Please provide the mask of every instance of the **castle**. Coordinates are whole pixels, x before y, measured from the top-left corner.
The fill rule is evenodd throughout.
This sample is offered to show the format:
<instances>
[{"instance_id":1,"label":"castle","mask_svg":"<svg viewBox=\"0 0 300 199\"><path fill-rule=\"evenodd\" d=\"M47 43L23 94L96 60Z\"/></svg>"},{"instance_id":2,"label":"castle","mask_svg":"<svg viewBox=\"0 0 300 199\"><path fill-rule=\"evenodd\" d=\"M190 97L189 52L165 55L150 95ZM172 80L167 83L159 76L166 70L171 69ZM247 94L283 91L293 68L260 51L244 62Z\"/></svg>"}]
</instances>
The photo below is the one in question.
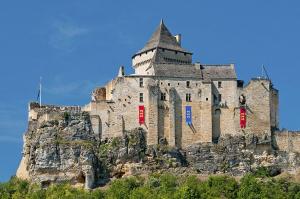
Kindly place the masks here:
<instances>
[{"instance_id":1,"label":"castle","mask_svg":"<svg viewBox=\"0 0 300 199\"><path fill-rule=\"evenodd\" d=\"M147 145L157 144L161 139L165 139L170 146L184 147L193 143L206 142L217 142L219 137L228 134L249 133L271 135L271 132L279 127L278 101L278 92L273 86L271 81L266 78L253 78L246 86L242 80L237 79L234 64L212 64L192 63L192 53L181 46L181 35L173 36L162 20L159 25L145 46L131 57L135 74L125 75L124 66L120 68L118 76L104 86L94 90L91 102L82 109L90 113L94 131L101 139L112 137L122 136L124 131L140 127L147 131Z\"/></svg>"},{"instance_id":2,"label":"castle","mask_svg":"<svg viewBox=\"0 0 300 199\"><path fill-rule=\"evenodd\" d=\"M99 182L96 181L105 177L105 172L109 176L115 176L117 172L122 176L125 172L126 165L136 171L151 171L163 168L171 162L180 169L184 162L189 162L190 169L199 173L229 172L240 175L258 166L272 165L281 168L298 168L300 160L300 132L284 131L279 130L279 95L269 78L261 77L251 79L245 86L243 80L238 80L234 64L212 64L192 63L192 53L181 47L181 35L172 36L162 20L145 47L132 56L132 64L135 70L134 74L125 75L124 67L120 67L118 76L104 86L95 89L92 94L91 102L84 106L62 106L44 105L33 102L29 104L29 118L28 128L23 138L24 142L22 159L16 175L20 178L38 182L45 186L53 182L69 181L74 184L79 183L84 183L86 188L91 188ZM171 150L159 150L167 144ZM228 171L223 170L228 167Z\"/></svg>"},{"instance_id":3,"label":"castle","mask_svg":"<svg viewBox=\"0 0 300 199\"><path fill-rule=\"evenodd\" d=\"M123 136L124 131L140 127L147 131L147 145L153 145L158 144L160 140L165 139L170 146L185 147L191 144L205 142L217 142L220 136L251 133L271 137L271 133L279 128L279 117L278 106L279 102L278 91L274 88L270 79L262 77L254 78L247 84L237 78L234 64L212 64L192 63L192 53L181 46L181 34L173 36L162 20L159 25L147 43L142 49L132 56L132 63L135 74L125 75L124 67L120 67L118 76L104 86L95 89L92 94L92 99L90 103L79 109L90 113L94 133L101 139ZM36 108L29 109L29 120L37 120Z\"/></svg>"}]
</instances>

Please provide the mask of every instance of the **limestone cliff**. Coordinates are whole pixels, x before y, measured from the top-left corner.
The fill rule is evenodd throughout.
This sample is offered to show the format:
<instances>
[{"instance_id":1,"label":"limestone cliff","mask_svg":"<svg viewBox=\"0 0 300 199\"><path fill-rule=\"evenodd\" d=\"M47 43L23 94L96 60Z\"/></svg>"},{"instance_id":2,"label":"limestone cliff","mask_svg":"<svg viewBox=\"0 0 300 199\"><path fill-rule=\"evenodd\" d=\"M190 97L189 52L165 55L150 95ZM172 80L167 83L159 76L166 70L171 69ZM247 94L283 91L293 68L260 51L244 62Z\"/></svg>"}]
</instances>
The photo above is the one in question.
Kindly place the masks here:
<instances>
[{"instance_id":1,"label":"limestone cliff","mask_svg":"<svg viewBox=\"0 0 300 199\"><path fill-rule=\"evenodd\" d=\"M91 123L89 113L73 108L51 107L30 107L36 110L30 113L28 129L24 136L23 157L17 172L18 177L46 186L51 183L68 182L74 185L80 184L88 188L107 183L111 179L131 175L144 175L153 172L170 172L176 174L197 174L202 175L224 173L231 175L239 176L263 166L269 167L274 175L283 170L299 168L300 164L300 155L296 152L277 151L273 146L272 137L252 135L227 136L220 138L218 144L208 143L193 144L183 149L169 146L166 139L160 139L158 145L148 146L146 142L147 138L147 132L141 128L134 129L122 132L123 137L107 138L101 140L98 134L94 134Z\"/></svg>"},{"instance_id":2,"label":"limestone cliff","mask_svg":"<svg viewBox=\"0 0 300 199\"><path fill-rule=\"evenodd\" d=\"M95 183L95 178L97 173L98 163L98 159L96 154L97 146L97 142L91 128L91 125L88 114L84 112L74 113L76 112L58 112L55 119L46 121L30 121L28 129L24 136L23 158L17 172L17 176L28 179L32 181L41 183L42 185L46 185L52 182L56 182L69 181L74 184L79 183L85 183L85 188L91 188Z\"/></svg>"}]
</instances>

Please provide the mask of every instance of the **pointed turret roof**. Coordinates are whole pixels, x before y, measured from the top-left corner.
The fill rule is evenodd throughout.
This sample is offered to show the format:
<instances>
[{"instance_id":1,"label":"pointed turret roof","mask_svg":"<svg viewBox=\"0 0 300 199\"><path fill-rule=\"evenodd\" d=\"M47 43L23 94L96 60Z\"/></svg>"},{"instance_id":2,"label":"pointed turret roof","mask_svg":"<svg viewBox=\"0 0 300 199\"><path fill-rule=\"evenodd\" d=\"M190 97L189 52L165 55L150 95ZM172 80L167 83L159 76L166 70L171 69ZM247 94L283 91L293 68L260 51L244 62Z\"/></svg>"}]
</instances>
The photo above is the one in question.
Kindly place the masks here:
<instances>
[{"instance_id":1,"label":"pointed turret roof","mask_svg":"<svg viewBox=\"0 0 300 199\"><path fill-rule=\"evenodd\" d=\"M135 55L137 55L155 48L161 48L178 51L187 53L192 54L192 53L184 49L180 46L176 40L177 39L173 36L165 25L162 19L161 21L155 32L153 33L151 37L146 44L144 48L137 52Z\"/></svg>"}]
</instances>

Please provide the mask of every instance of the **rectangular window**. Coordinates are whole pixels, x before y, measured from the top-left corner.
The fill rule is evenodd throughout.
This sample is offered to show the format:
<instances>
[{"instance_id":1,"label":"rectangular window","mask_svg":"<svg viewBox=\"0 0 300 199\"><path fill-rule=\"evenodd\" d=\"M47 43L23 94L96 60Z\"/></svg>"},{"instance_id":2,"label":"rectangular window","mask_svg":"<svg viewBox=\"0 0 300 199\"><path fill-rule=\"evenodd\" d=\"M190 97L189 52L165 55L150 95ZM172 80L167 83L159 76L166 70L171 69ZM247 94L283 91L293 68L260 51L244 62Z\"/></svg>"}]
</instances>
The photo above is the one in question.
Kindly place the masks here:
<instances>
[{"instance_id":1,"label":"rectangular window","mask_svg":"<svg viewBox=\"0 0 300 199\"><path fill-rule=\"evenodd\" d=\"M191 102L191 94L189 93L187 94L186 95L186 100L187 102Z\"/></svg>"},{"instance_id":2,"label":"rectangular window","mask_svg":"<svg viewBox=\"0 0 300 199\"><path fill-rule=\"evenodd\" d=\"M219 102L223 101L222 100L222 95L220 94L219 93L218 98Z\"/></svg>"},{"instance_id":3,"label":"rectangular window","mask_svg":"<svg viewBox=\"0 0 300 199\"><path fill-rule=\"evenodd\" d=\"M218 83L218 88L222 88L222 82L220 80Z\"/></svg>"},{"instance_id":4,"label":"rectangular window","mask_svg":"<svg viewBox=\"0 0 300 199\"><path fill-rule=\"evenodd\" d=\"M161 93L161 99L162 101L166 101L166 93Z\"/></svg>"},{"instance_id":5,"label":"rectangular window","mask_svg":"<svg viewBox=\"0 0 300 199\"><path fill-rule=\"evenodd\" d=\"M139 78L139 86L142 87L143 87L143 78Z\"/></svg>"},{"instance_id":6,"label":"rectangular window","mask_svg":"<svg viewBox=\"0 0 300 199\"><path fill-rule=\"evenodd\" d=\"M186 87L189 88L190 86L190 81L187 81L186 83Z\"/></svg>"},{"instance_id":7,"label":"rectangular window","mask_svg":"<svg viewBox=\"0 0 300 199\"><path fill-rule=\"evenodd\" d=\"M140 92L139 97L140 102L143 102L143 93L141 93Z\"/></svg>"}]
</instances>

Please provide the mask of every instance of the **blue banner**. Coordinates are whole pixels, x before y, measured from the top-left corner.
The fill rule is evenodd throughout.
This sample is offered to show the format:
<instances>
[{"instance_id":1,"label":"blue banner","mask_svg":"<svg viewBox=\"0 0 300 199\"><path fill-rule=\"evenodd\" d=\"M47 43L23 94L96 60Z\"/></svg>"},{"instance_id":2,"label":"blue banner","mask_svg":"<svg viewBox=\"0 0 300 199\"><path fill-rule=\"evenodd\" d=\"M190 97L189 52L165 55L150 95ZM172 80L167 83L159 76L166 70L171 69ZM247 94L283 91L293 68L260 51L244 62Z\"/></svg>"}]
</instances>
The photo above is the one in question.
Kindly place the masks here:
<instances>
[{"instance_id":1,"label":"blue banner","mask_svg":"<svg viewBox=\"0 0 300 199\"><path fill-rule=\"evenodd\" d=\"M193 124L192 123L192 113L191 106L186 106L186 123L189 125Z\"/></svg>"}]
</instances>

